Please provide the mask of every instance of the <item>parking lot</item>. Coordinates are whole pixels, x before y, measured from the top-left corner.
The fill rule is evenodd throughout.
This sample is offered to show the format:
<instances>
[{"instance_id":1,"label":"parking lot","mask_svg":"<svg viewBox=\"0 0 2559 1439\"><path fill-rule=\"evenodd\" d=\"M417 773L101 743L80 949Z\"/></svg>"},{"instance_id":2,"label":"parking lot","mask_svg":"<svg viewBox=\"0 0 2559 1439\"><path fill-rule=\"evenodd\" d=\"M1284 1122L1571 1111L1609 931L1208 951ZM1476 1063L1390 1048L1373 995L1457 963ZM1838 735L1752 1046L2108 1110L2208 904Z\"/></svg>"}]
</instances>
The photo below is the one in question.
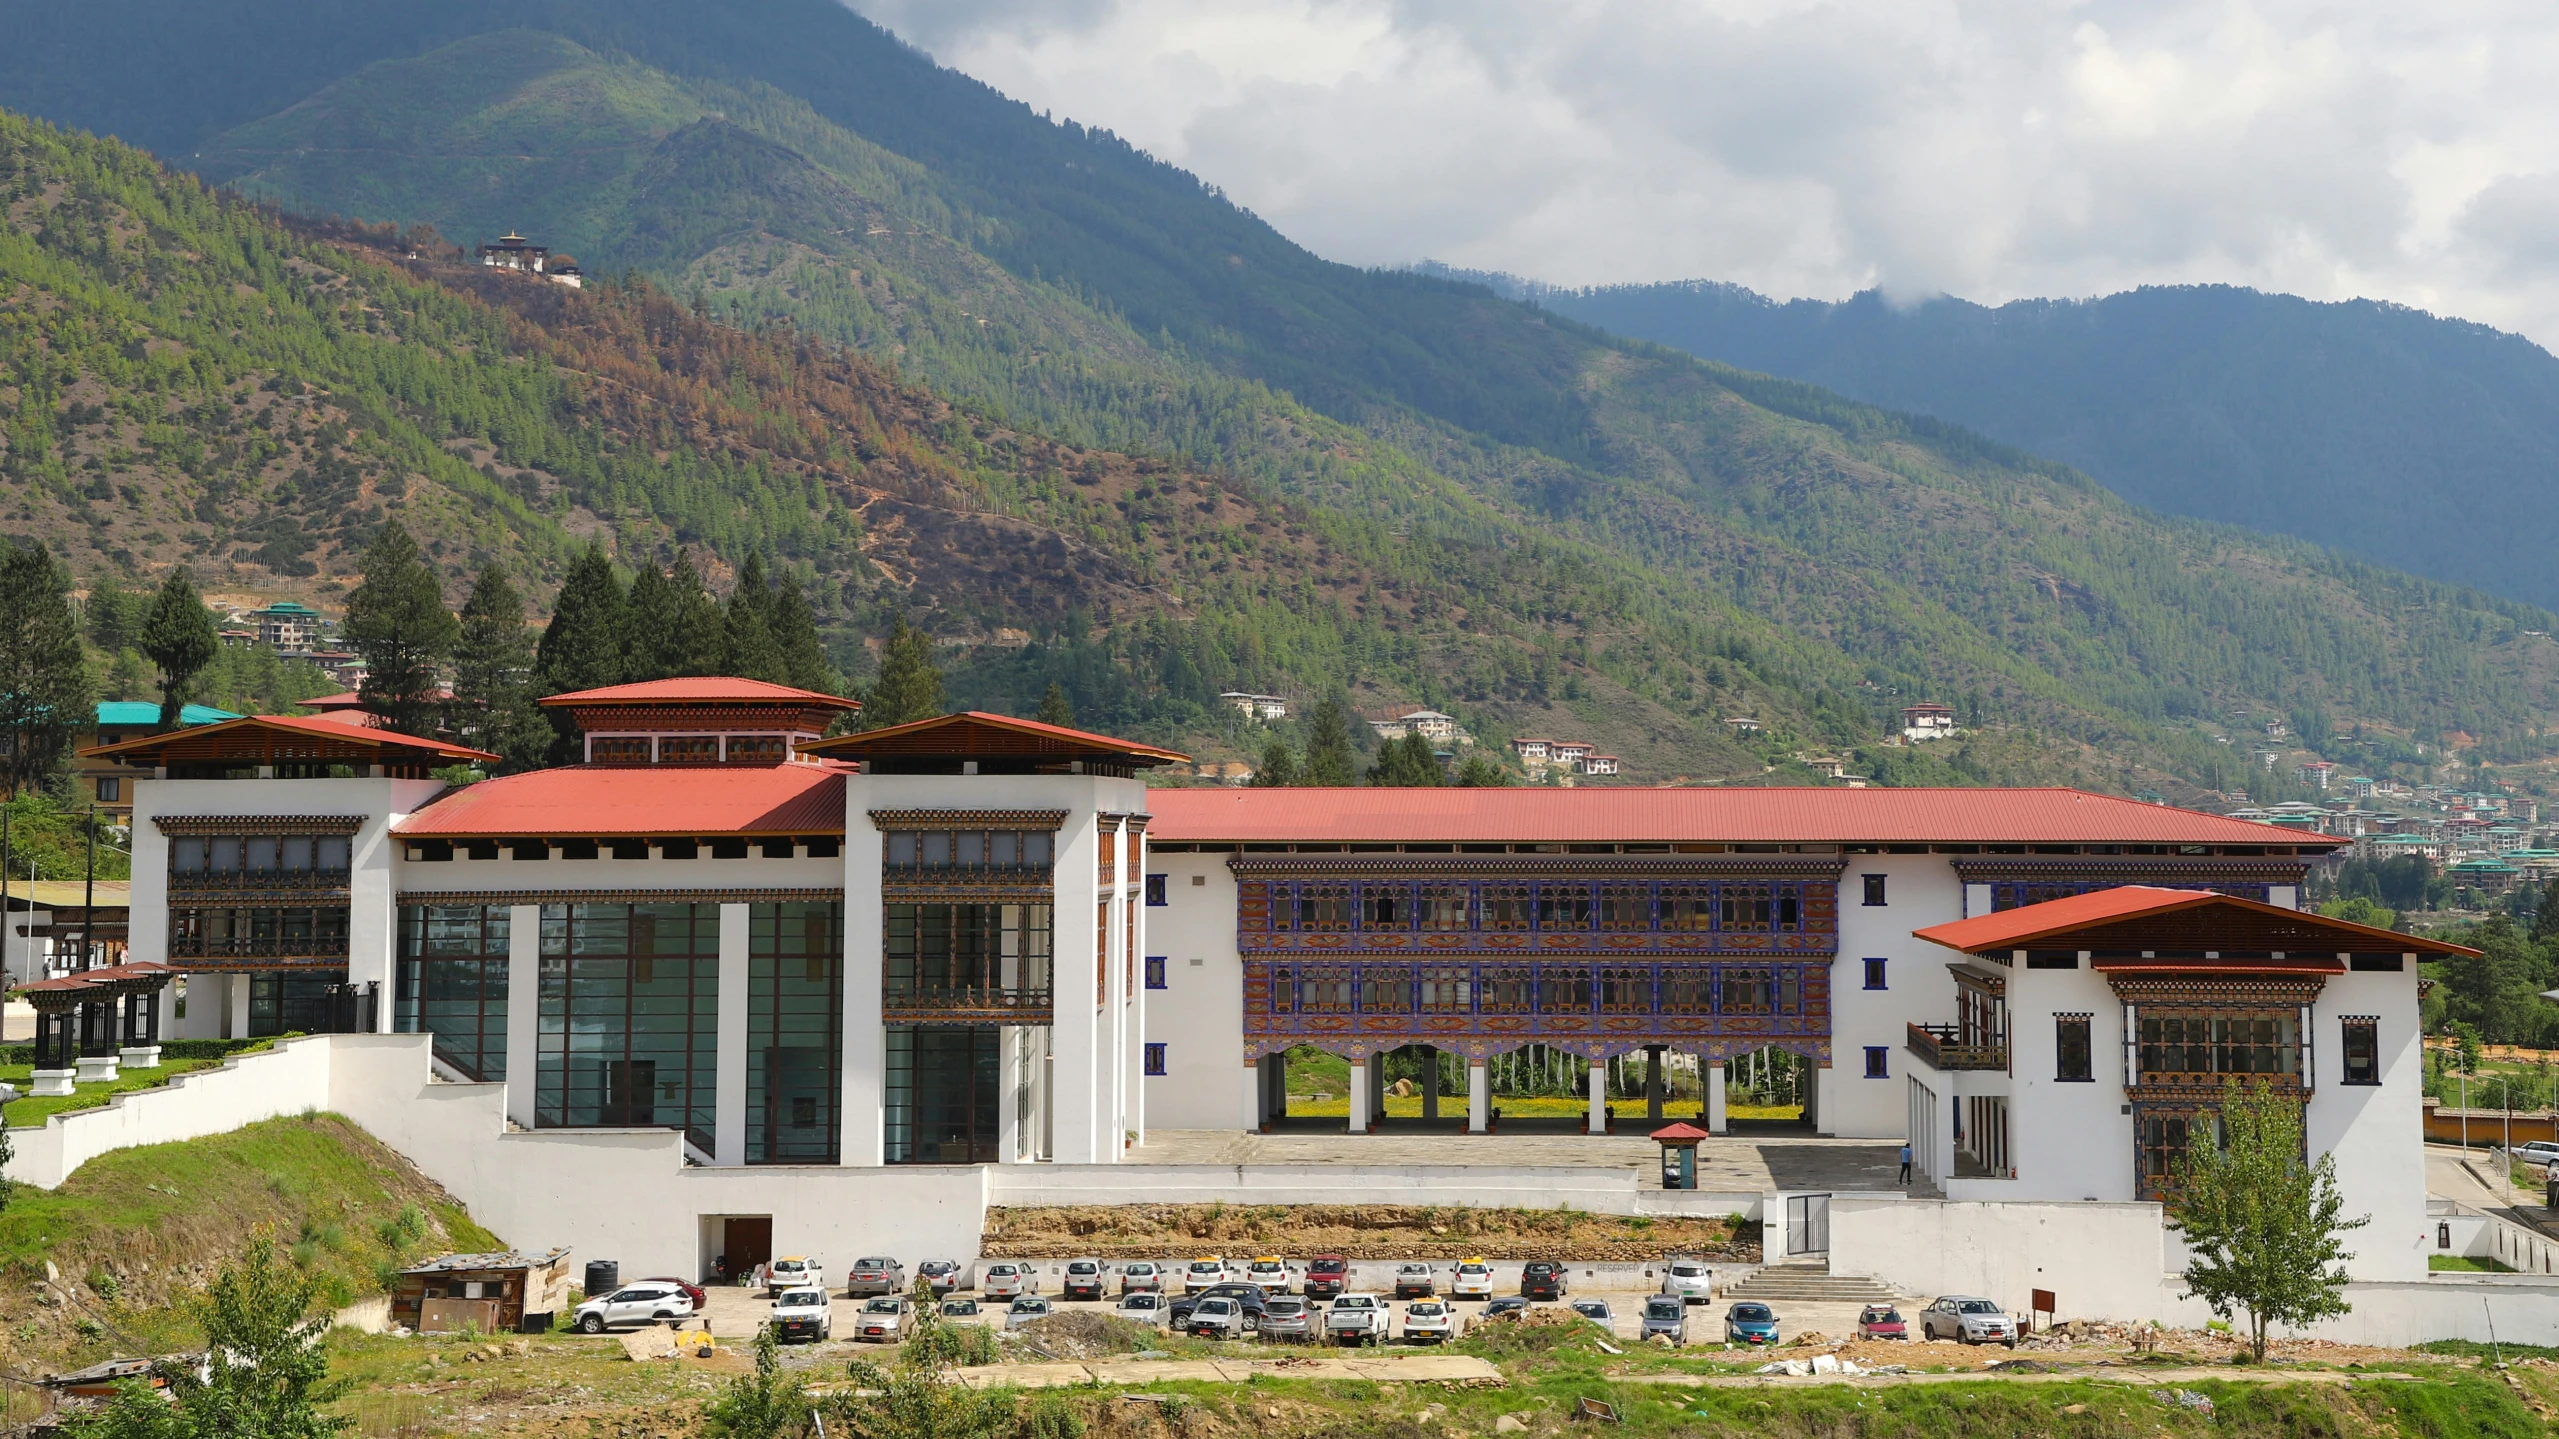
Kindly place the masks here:
<instances>
[{"instance_id":1,"label":"parking lot","mask_svg":"<svg viewBox=\"0 0 2559 1439\"><path fill-rule=\"evenodd\" d=\"M1573 1265L1568 1275L1567 1303L1597 1299L1609 1304L1615 1338L1631 1344L1638 1338L1644 1299L1660 1291L1659 1265ZM771 1309L761 1290L723 1287L709 1289L708 1326L715 1337L749 1339L764 1322ZM1853 1334L1860 1304L1781 1300L1773 1304L1785 1341L1807 1331L1839 1339ZM1725 1288L1756 1270L1754 1265L1715 1267L1713 1300L1688 1307L1689 1344L1721 1347ZM1358 1260L1353 1268L1353 1291L1378 1294L1391 1310L1390 1332L1400 1344L1407 1301L1391 1301L1393 1264ZM1118 1299L1117 1275L1113 1274L1107 1299L1068 1301L1060 1296L1063 1260L1037 1263L1039 1291L1059 1311L1111 1312ZM837 1342L849 1340L863 1300L843 1298L841 1277L830 1278L832 1320ZM1519 1294L1520 1264L1495 1262L1495 1296ZM981 1300L983 1312L968 1322L1001 1325L1009 1300ZM1485 1308L1483 1300L1455 1301L1462 1324L1472 1324ZM1434 1265L1439 1294L1447 1298L1452 1268ZM1904 1298L1900 1309L1915 1330L1920 1299ZM1179 1262L1167 1261L1171 1294L1180 1294ZM1293 1273L1290 1293L1302 1293L1302 1276ZM1553 1301L1538 1301L1533 1308L1556 1307ZM959 1291L974 1298L973 1288ZM969 1267L972 1280L979 1265Z\"/></svg>"}]
</instances>

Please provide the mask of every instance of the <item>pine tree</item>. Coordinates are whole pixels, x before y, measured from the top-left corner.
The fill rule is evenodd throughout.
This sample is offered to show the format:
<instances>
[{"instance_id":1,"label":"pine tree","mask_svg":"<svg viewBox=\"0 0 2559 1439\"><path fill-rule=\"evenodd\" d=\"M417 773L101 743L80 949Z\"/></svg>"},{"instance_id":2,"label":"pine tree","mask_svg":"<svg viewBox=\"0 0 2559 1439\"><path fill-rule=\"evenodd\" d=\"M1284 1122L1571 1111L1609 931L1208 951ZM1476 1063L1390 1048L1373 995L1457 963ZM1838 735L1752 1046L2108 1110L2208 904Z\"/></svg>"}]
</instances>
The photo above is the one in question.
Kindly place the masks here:
<instances>
[{"instance_id":1,"label":"pine tree","mask_svg":"<svg viewBox=\"0 0 2559 1439\"><path fill-rule=\"evenodd\" d=\"M1310 712L1306 723L1307 735L1304 763L1298 783L1309 786L1348 786L1356 783L1357 772L1344 709L1336 700L1328 697L1319 701Z\"/></svg>"},{"instance_id":2,"label":"pine tree","mask_svg":"<svg viewBox=\"0 0 2559 1439\"><path fill-rule=\"evenodd\" d=\"M619 679L625 683L647 682L670 677L666 632L676 621L674 600L668 588L665 573L651 560L639 565L627 592L624 625L625 664Z\"/></svg>"},{"instance_id":3,"label":"pine tree","mask_svg":"<svg viewBox=\"0 0 2559 1439\"><path fill-rule=\"evenodd\" d=\"M1296 756L1284 740L1274 738L1266 746L1258 766L1250 782L1250 787L1289 787L1298 784L1298 766Z\"/></svg>"},{"instance_id":4,"label":"pine tree","mask_svg":"<svg viewBox=\"0 0 2559 1439\"><path fill-rule=\"evenodd\" d=\"M782 662L783 683L814 692L830 694L841 693L841 680L829 661L817 628L816 616L797 580L786 575L767 606L768 628Z\"/></svg>"},{"instance_id":5,"label":"pine tree","mask_svg":"<svg viewBox=\"0 0 2559 1439\"><path fill-rule=\"evenodd\" d=\"M70 578L40 544L0 540L0 732L9 739L0 767L10 794L37 784L54 769L92 719L93 694L75 616L67 598Z\"/></svg>"},{"instance_id":6,"label":"pine tree","mask_svg":"<svg viewBox=\"0 0 2559 1439\"><path fill-rule=\"evenodd\" d=\"M185 567L175 568L157 593L140 639L140 649L158 668L162 698L159 728L164 731L179 727L185 705L191 700L194 679L213 659L219 648L219 634Z\"/></svg>"},{"instance_id":7,"label":"pine tree","mask_svg":"<svg viewBox=\"0 0 2559 1439\"><path fill-rule=\"evenodd\" d=\"M430 724L440 704L439 673L459 639L459 624L444 602L440 582L403 526L390 520L379 531L362 560L363 581L349 597L344 633L349 644L366 658L368 673L360 692L368 707L384 715L392 730L416 734Z\"/></svg>"},{"instance_id":8,"label":"pine tree","mask_svg":"<svg viewBox=\"0 0 2559 1439\"><path fill-rule=\"evenodd\" d=\"M627 596L600 544L592 545L573 561L556 596L552 616L538 643L534 671L534 689L541 696L575 692L620 683L627 669L624 640L627 623Z\"/></svg>"},{"instance_id":9,"label":"pine tree","mask_svg":"<svg viewBox=\"0 0 2559 1439\"><path fill-rule=\"evenodd\" d=\"M1453 783L1459 787L1506 787L1515 783L1512 774L1497 762L1480 753L1469 753L1460 765Z\"/></svg>"},{"instance_id":10,"label":"pine tree","mask_svg":"<svg viewBox=\"0 0 2559 1439\"><path fill-rule=\"evenodd\" d=\"M1047 686L1036 715L1039 722L1064 727L1073 727L1074 715L1071 701L1061 683L1052 680Z\"/></svg>"},{"instance_id":11,"label":"pine tree","mask_svg":"<svg viewBox=\"0 0 2559 1439\"><path fill-rule=\"evenodd\" d=\"M1406 736L1392 740L1382 746L1378 757L1369 770L1366 781L1370 786L1407 787L1436 787L1445 783L1444 774L1427 738L1417 732L1409 732Z\"/></svg>"},{"instance_id":12,"label":"pine tree","mask_svg":"<svg viewBox=\"0 0 2559 1439\"><path fill-rule=\"evenodd\" d=\"M727 630L716 601L708 595L688 555L679 553L671 569L661 572L652 564L641 565L629 593L629 682L711 674L720 670Z\"/></svg>"},{"instance_id":13,"label":"pine tree","mask_svg":"<svg viewBox=\"0 0 2559 1439\"><path fill-rule=\"evenodd\" d=\"M462 612L454 666L450 723L472 746L501 754L500 772L513 772L540 766L554 734L532 694L534 661L532 637L526 626L523 599L502 570L492 564L482 570Z\"/></svg>"},{"instance_id":14,"label":"pine tree","mask_svg":"<svg viewBox=\"0 0 2559 1439\"><path fill-rule=\"evenodd\" d=\"M738 582L728 601L723 616L723 654L720 673L775 683L788 683L785 660L771 630L769 613L773 598L766 583L761 559L751 553L740 569Z\"/></svg>"},{"instance_id":15,"label":"pine tree","mask_svg":"<svg viewBox=\"0 0 2559 1439\"><path fill-rule=\"evenodd\" d=\"M861 718L866 728L882 728L934 717L943 712L943 676L934 662L931 637L911 627L902 614L896 618L882 651L880 672L868 695Z\"/></svg>"}]
</instances>

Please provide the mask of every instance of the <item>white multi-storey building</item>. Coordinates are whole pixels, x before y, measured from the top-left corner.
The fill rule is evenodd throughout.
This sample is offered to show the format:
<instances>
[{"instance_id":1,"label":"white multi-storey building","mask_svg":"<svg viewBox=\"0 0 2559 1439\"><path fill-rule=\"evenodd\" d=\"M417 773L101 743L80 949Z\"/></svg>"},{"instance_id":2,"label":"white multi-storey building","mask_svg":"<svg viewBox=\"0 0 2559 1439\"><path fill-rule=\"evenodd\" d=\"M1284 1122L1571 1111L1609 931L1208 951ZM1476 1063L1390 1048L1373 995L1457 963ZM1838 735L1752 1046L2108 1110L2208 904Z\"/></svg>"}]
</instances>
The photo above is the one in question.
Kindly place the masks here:
<instances>
[{"instance_id":1,"label":"white multi-storey building","mask_svg":"<svg viewBox=\"0 0 2559 1439\"><path fill-rule=\"evenodd\" d=\"M495 1128L478 1143L528 1192L574 1194L650 1144L681 1151L680 1181L575 1210L560 1239L742 1267L784 1222L852 1246L863 1215L966 1206L931 1175L993 1164L1115 1165L1150 1128L1250 1130L1289 1121L1283 1055L1306 1044L1351 1060L1353 1129L1378 1119L1370 1064L1413 1047L1462 1055L1471 1081L1436 1123L1454 1132L1487 1128L1491 1059L1530 1044L1587 1057L1693 1055L1710 1077L1704 1118L1723 1131L1723 1062L1774 1049L1808 1069L1805 1132L1913 1142L1921 1177L1955 1198L2131 1199L2156 1195L2161 1167L2231 1074L2298 1094L2364 1210L2419 1223L2417 956L2449 948L2296 913L2305 867L2337 840L2069 790L1149 789L1140 775L1184 758L1144 744L980 713L821 739L850 702L745 680L689 678L554 697L580 734L580 764L452 787L433 772L477 752L329 717L237 719L93 750L136 772L131 960L166 962L187 976L185 1017L162 1011L168 1037L355 1031L427 1035L438 1085L416 1074L415 1104L479 1095ZM2357 1259L2363 1278L2403 1278L2401 1255ZM2182 937L2125 947L2144 924Z\"/></svg>"}]
</instances>

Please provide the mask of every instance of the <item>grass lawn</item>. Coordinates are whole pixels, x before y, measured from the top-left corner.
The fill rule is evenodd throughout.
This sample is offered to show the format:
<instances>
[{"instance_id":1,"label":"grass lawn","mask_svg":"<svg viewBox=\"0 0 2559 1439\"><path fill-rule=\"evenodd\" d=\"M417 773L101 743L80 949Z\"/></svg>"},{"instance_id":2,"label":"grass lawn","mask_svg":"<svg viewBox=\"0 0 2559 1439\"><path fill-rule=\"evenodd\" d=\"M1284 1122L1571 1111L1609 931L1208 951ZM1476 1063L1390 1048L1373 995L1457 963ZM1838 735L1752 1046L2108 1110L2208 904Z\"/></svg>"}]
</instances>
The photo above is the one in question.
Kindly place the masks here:
<instances>
[{"instance_id":1,"label":"grass lawn","mask_svg":"<svg viewBox=\"0 0 2559 1439\"><path fill-rule=\"evenodd\" d=\"M2447 1272L2514 1273L2512 1267L2492 1257L2482 1256L2462 1256L2437 1254L2429 1256L2429 1271Z\"/></svg>"},{"instance_id":2,"label":"grass lawn","mask_svg":"<svg viewBox=\"0 0 2559 1439\"><path fill-rule=\"evenodd\" d=\"M0 1108L0 1120L13 1127L40 1126L48 1115L104 1105L113 1094L161 1086L179 1075L195 1070L217 1067L223 1061L211 1059L165 1059L161 1065L150 1069L126 1068L113 1083L77 1084L73 1095L56 1097L23 1097ZM32 1065L0 1065L0 1081L15 1085L23 1096L32 1086Z\"/></svg>"}]
</instances>

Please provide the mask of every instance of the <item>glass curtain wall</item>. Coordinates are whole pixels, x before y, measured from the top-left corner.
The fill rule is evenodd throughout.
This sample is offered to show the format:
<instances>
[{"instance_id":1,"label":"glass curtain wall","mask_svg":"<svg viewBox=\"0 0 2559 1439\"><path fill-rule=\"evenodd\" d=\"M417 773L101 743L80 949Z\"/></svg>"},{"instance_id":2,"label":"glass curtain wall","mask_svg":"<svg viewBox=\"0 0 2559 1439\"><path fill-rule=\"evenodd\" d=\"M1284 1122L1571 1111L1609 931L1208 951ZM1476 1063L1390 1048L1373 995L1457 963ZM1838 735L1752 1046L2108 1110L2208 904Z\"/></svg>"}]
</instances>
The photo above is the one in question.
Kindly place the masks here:
<instances>
[{"instance_id":1,"label":"glass curtain wall","mask_svg":"<svg viewBox=\"0 0 2559 1439\"><path fill-rule=\"evenodd\" d=\"M964 1008L1046 1004L1051 981L1051 907L1043 904L889 904L884 907L883 992L891 1007Z\"/></svg>"},{"instance_id":2,"label":"glass curtain wall","mask_svg":"<svg viewBox=\"0 0 2559 1439\"><path fill-rule=\"evenodd\" d=\"M396 984L394 1026L399 1033L431 1033L435 1057L470 1078L491 1083L505 1079L507 1050L506 1005L509 979L510 909L505 906L409 906L401 908L400 965Z\"/></svg>"},{"instance_id":3,"label":"glass curtain wall","mask_svg":"<svg viewBox=\"0 0 2559 1439\"><path fill-rule=\"evenodd\" d=\"M887 1029L886 1158L888 1163L957 1164L998 1162L1003 1028L991 1026L892 1026Z\"/></svg>"},{"instance_id":4,"label":"glass curtain wall","mask_svg":"<svg viewBox=\"0 0 2559 1439\"><path fill-rule=\"evenodd\" d=\"M542 913L537 1070L537 1123L554 1127L679 1127L705 1153L714 1147L719 906L715 904L611 904L544 905Z\"/></svg>"},{"instance_id":5,"label":"glass curtain wall","mask_svg":"<svg viewBox=\"0 0 2559 1439\"><path fill-rule=\"evenodd\" d=\"M325 1033L333 1031L331 991L347 983L347 971L342 968L302 972L260 972L251 974L248 1013L248 1037L259 1038L299 1033Z\"/></svg>"},{"instance_id":6,"label":"glass curtain wall","mask_svg":"<svg viewBox=\"0 0 2559 1439\"><path fill-rule=\"evenodd\" d=\"M842 906L828 901L754 905L750 910L747 1136L746 1161L751 1164L833 1164L839 1161L843 984Z\"/></svg>"}]
</instances>

